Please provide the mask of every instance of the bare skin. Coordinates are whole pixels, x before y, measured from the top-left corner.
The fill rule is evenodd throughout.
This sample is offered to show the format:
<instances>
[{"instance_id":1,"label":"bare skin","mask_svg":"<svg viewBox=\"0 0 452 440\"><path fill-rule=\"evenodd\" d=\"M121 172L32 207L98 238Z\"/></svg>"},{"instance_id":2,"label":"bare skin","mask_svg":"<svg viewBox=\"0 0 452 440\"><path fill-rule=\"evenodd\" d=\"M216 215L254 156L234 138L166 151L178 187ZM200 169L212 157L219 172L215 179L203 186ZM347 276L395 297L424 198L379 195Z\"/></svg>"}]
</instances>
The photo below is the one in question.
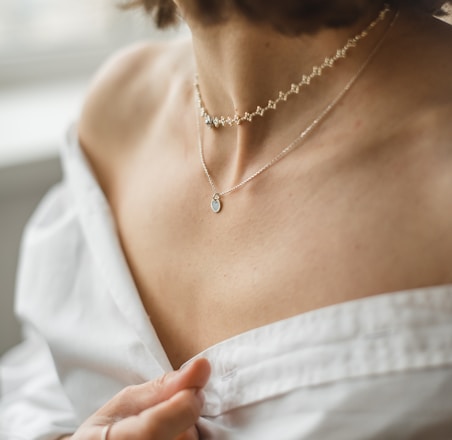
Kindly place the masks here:
<instances>
[{"instance_id":1,"label":"bare skin","mask_svg":"<svg viewBox=\"0 0 452 440\"><path fill-rule=\"evenodd\" d=\"M82 424L75 434L60 438L60 440L97 440L101 437L103 428L108 425L114 424L109 431L108 438L118 440L137 440L148 439L171 440L197 440L198 436L195 424L199 417L203 402L202 389L208 380L210 369L208 362L204 359L198 359L182 370L177 372L172 372L156 380L139 385L128 387L124 389Z\"/></svg>"},{"instance_id":2,"label":"bare skin","mask_svg":"<svg viewBox=\"0 0 452 440\"><path fill-rule=\"evenodd\" d=\"M177 367L207 347L241 332L321 307L388 292L452 283L452 81L452 28L432 18L403 11L372 63L334 112L291 155L239 190L224 198L224 208L219 215L210 212L211 189L202 170L197 149L196 118L192 85L197 63L203 97L212 114L229 114L256 108L331 54L370 19L351 28L288 40L266 28L252 27L235 16L220 26L205 28L190 19L190 11L183 11L192 30L193 40L159 44L143 44L127 49L109 61L94 81L79 123L79 138L113 210L126 257L145 307L173 366ZM233 186L274 157L330 102L357 70L389 24L389 16L351 55L304 92L258 122L214 131L203 127L206 162L221 191Z\"/></svg>"}]
</instances>

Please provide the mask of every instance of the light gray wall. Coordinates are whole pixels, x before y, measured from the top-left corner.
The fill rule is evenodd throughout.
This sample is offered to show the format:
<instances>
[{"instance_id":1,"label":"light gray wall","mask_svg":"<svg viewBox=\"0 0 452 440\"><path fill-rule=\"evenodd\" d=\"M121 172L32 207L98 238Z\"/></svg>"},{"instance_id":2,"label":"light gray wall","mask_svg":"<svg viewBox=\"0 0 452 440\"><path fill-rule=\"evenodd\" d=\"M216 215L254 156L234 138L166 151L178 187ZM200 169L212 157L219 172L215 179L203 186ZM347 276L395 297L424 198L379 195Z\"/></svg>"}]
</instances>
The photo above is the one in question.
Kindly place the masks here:
<instances>
[{"instance_id":1,"label":"light gray wall","mask_svg":"<svg viewBox=\"0 0 452 440\"><path fill-rule=\"evenodd\" d=\"M21 236L24 227L28 219L44 194L52 185L60 180L61 174L59 161L56 157L34 162L0 168L0 357L7 349L20 342L20 327L13 313L13 307L16 270Z\"/></svg>"}]
</instances>

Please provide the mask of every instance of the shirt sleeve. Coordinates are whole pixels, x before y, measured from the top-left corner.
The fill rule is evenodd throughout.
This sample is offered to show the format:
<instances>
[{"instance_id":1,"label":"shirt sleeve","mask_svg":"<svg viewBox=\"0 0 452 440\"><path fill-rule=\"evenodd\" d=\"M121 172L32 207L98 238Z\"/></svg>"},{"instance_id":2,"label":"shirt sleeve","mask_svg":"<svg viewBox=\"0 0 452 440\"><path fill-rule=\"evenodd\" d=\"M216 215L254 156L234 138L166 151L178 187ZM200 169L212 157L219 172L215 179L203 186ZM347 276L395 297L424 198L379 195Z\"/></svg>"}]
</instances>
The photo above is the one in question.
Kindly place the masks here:
<instances>
[{"instance_id":1,"label":"shirt sleeve","mask_svg":"<svg viewBox=\"0 0 452 440\"><path fill-rule=\"evenodd\" d=\"M13 439L34 440L54 440L65 434L74 433L77 425L74 419L72 407L63 390L55 370L50 352L44 340L29 327L25 331L25 341L3 356L0 366L0 385L1 389L0 410L0 439L5 440Z\"/></svg>"},{"instance_id":2,"label":"shirt sleeve","mask_svg":"<svg viewBox=\"0 0 452 440\"><path fill-rule=\"evenodd\" d=\"M36 328L26 317L21 316L24 338L23 342L5 354L0 360L0 440L55 440L66 434L74 433L78 425L72 406L59 380L51 352L45 339ZM62 215L61 200L64 196L64 185L60 184L48 193L29 222L23 239L18 276L18 292L16 292L16 313L17 311L17 296L22 296L21 301L28 301L33 293L33 283L23 282L37 275L30 272L34 259L38 257L31 252L31 242L36 239L37 224L52 223ZM29 291L24 296L24 284Z\"/></svg>"}]
</instances>

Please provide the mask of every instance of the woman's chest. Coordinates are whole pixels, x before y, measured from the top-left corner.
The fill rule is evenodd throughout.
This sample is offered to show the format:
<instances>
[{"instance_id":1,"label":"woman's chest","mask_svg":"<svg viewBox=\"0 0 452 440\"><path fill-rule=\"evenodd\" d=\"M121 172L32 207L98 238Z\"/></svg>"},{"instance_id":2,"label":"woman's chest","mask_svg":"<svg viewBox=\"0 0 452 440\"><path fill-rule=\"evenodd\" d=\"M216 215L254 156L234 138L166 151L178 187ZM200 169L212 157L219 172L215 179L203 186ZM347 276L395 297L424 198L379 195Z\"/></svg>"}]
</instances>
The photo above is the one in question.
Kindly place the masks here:
<instances>
[{"instance_id":1,"label":"woman's chest","mask_svg":"<svg viewBox=\"0 0 452 440\"><path fill-rule=\"evenodd\" d=\"M410 197L409 184L380 180L378 187L371 174L363 177L348 173L345 178L340 174L327 180L310 176L303 181L286 179L282 188L283 179L277 174L224 197L222 211L216 215L210 209L210 193L202 172L191 178L191 185L184 184L183 173L171 179L156 171L147 175L138 173L123 185L115 206L115 213L123 248L146 310L173 365L177 366L207 347L244 331L304 312L333 304L381 293L428 285L442 284L452 281L452 274L444 272L444 264L437 264L445 256L439 232L429 224L430 216L418 198Z\"/></svg>"}]
</instances>

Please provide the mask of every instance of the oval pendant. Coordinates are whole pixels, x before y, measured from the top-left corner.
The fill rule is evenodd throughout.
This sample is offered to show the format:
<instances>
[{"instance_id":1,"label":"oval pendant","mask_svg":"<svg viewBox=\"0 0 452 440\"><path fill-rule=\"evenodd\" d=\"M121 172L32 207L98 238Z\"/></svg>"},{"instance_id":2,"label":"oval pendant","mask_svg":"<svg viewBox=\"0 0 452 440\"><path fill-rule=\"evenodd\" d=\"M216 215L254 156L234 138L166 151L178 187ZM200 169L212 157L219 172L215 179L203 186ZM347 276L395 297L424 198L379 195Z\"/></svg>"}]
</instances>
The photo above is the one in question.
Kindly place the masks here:
<instances>
[{"instance_id":1,"label":"oval pendant","mask_svg":"<svg viewBox=\"0 0 452 440\"><path fill-rule=\"evenodd\" d=\"M221 206L220 196L217 192L212 198L211 203L211 208L214 213L219 213L221 209L222 205Z\"/></svg>"}]
</instances>

